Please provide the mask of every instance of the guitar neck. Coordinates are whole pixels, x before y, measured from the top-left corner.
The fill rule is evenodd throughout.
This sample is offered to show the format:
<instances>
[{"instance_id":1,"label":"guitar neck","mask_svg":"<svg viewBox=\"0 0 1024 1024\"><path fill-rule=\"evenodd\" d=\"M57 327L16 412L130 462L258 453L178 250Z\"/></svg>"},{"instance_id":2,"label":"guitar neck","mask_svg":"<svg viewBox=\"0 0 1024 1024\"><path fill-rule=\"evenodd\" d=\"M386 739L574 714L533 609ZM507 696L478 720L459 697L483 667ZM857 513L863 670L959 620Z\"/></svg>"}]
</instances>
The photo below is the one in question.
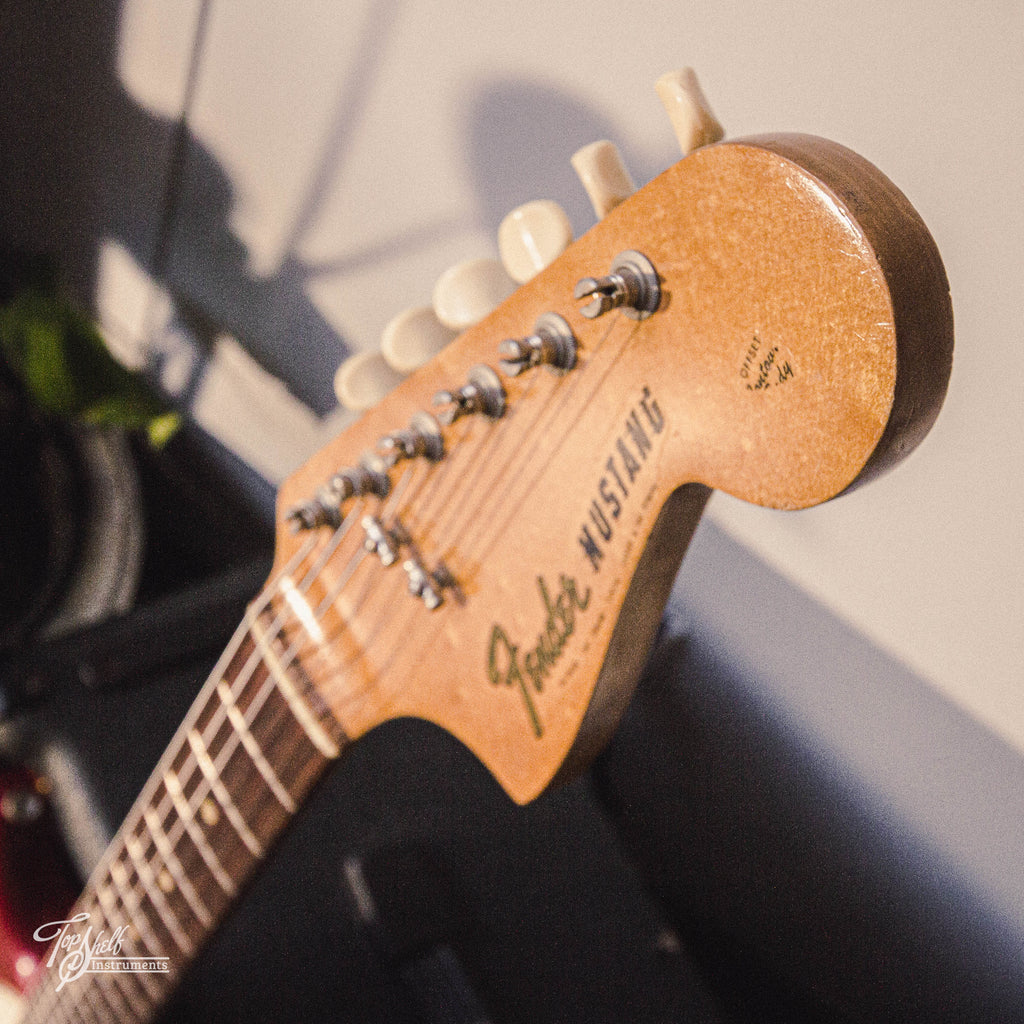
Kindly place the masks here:
<instances>
[{"instance_id":1,"label":"guitar neck","mask_svg":"<svg viewBox=\"0 0 1024 1024\"><path fill-rule=\"evenodd\" d=\"M947 281L933 240L905 197L870 164L836 144L801 136L777 136L700 149L615 208L599 224L286 480L280 492L276 573L217 666L98 868L47 957L26 1021L148 1021L167 998L326 767L348 743L390 718L415 715L441 725L481 758L512 798L524 803L587 760L610 734L628 700L680 559L712 487L764 506L793 509L818 505L902 458L920 441L938 413L952 363L952 319ZM431 394L446 409L437 419L423 409Z\"/></svg>"},{"instance_id":2,"label":"guitar neck","mask_svg":"<svg viewBox=\"0 0 1024 1024\"><path fill-rule=\"evenodd\" d=\"M24 1022L116 1021L132 1024L151 1020L232 906L315 782L347 743L341 729L308 680L298 655L308 639L302 629L299 590L280 576L250 610L89 881L63 927L44 937L54 940L44 959ZM103 957L117 959L109 972L100 969ZM282 595L291 598L284 609L278 603Z\"/></svg>"}]
</instances>

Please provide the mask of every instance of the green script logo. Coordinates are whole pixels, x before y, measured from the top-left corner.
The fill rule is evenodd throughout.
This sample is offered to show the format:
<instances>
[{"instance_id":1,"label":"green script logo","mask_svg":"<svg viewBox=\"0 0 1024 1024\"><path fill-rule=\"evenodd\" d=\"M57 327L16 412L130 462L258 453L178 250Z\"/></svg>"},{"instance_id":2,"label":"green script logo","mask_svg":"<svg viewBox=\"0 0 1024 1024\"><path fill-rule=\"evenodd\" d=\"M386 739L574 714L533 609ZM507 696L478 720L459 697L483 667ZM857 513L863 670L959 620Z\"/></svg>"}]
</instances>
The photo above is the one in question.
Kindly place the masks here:
<instances>
[{"instance_id":1,"label":"green script logo","mask_svg":"<svg viewBox=\"0 0 1024 1024\"><path fill-rule=\"evenodd\" d=\"M488 657L488 675L492 684L519 688L535 737L540 738L544 733L532 693L542 693L545 680L562 656L567 642L576 628L576 611L585 611L589 604L591 593L589 588L581 595L573 578L561 575L559 593L553 598L544 577L537 577L537 584L546 615L544 630L538 634L535 645L520 657L520 647L512 641L503 627L497 623L492 629Z\"/></svg>"}]
</instances>

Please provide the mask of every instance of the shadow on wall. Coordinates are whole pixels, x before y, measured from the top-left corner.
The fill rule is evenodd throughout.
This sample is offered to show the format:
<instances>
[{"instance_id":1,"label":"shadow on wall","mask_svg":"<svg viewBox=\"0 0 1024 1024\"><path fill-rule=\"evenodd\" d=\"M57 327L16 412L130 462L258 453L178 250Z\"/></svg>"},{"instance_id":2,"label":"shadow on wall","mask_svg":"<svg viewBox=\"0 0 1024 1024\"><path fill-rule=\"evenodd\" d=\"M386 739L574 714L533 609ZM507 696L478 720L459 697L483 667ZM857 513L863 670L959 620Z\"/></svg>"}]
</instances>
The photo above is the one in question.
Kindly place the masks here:
<instances>
[{"instance_id":1,"label":"shadow on wall","mask_svg":"<svg viewBox=\"0 0 1024 1024\"><path fill-rule=\"evenodd\" d=\"M277 270L266 277L253 273L245 243L230 230L235 191L224 169L186 126L188 95L203 60L203 42L212 0L204 0L194 41L184 114L167 119L142 108L125 90L117 76L120 4L115 0L63 4L59 19L45 6L0 0L0 61L5 71L4 101L0 107L0 245L53 256L79 302L89 307L95 294L101 245L112 239L167 290L174 303L176 322L158 329L171 335L182 333L196 344L187 381L175 386L177 403L187 409L199 391L217 334L233 334L252 357L319 416L336 407L331 387L334 370L350 349L305 293L311 279L354 272L433 244L474 220L492 235L509 209L532 198L554 198L565 207L578 235L593 223L593 213L568 161L578 147L604 137L619 141L617 128L584 101L551 87L516 79L476 82L465 97L463 143L477 207L457 223L441 221L380 240L371 248L314 267L293 254L302 233L315 222L328 196L337 189L351 140L360 129L403 0L377 5L361 27L360 59L340 78L332 121ZM638 183L658 171L624 145L623 156ZM166 353L154 348L150 373L158 379Z\"/></svg>"},{"instance_id":2,"label":"shadow on wall","mask_svg":"<svg viewBox=\"0 0 1024 1024\"><path fill-rule=\"evenodd\" d=\"M75 298L88 308L95 293L100 245L110 238L124 247L138 264L167 288L202 349L193 378L178 398L185 407L196 392L216 333L232 332L257 361L288 384L319 415L335 405L330 385L334 369L346 352L344 342L305 295L303 267L287 259L275 275L257 279L248 268L246 248L228 227L234 197L231 184L217 160L188 132L183 119L160 118L139 106L124 90L116 74L119 4L110 0L91 0L62 6L58 17L50 7L5 0L1 7L0 59L6 80L0 114L0 196L0 241L11 248L54 256ZM176 238L187 237L190 267L217 268L197 297L170 258ZM177 215L181 182L201 191L188 206L201 212L201 224L181 222ZM204 4L192 64L198 60L208 2Z\"/></svg>"},{"instance_id":3,"label":"shadow on wall","mask_svg":"<svg viewBox=\"0 0 1024 1024\"><path fill-rule=\"evenodd\" d=\"M505 214L516 206L534 199L554 199L565 208L577 237L592 225L595 217L583 188L570 165L570 158L580 147L605 138L616 143L635 182L640 186L665 168L651 166L639 153L624 143L622 131L585 101L556 89L525 80L507 79L479 85L465 101L469 170L478 200L478 215L482 226L494 233Z\"/></svg>"}]
</instances>

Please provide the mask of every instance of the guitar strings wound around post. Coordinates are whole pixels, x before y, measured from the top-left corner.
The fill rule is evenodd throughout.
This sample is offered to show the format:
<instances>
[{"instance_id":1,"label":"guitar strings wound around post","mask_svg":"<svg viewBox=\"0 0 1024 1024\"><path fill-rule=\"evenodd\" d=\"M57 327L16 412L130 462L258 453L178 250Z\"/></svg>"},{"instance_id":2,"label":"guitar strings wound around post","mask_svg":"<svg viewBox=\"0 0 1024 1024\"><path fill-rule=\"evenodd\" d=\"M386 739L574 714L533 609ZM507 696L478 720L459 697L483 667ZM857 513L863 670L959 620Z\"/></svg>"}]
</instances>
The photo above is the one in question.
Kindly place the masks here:
<instances>
[{"instance_id":1,"label":"guitar strings wound around post","mask_svg":"<svg viewBox=\"0 0 1024 1024\"><path fill-rule=\"evenodd\" d=\"M616 257L608 274L600 278L586 277L577 282L573 297L578 301L589 300L580 310L583 316L594 319L616 308L622 307L626 315L638 320L643 319L655 312L660 304L661 294L658 273L649 259L640 252L627 250Z\"/></svg>"}]
</instances>

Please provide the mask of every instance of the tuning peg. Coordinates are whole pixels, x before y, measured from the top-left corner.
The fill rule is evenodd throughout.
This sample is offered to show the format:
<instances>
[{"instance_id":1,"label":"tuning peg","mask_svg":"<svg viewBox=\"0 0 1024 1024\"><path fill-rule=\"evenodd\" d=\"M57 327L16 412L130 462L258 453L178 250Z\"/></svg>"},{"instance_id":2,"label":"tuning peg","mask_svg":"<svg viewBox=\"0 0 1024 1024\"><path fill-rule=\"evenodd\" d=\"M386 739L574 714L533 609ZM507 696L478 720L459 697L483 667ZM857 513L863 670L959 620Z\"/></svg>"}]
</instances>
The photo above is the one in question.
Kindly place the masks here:
<instances>
[{"instance_id":1,"label":"tuning peg","mask_svg":"<svg viewBox=\"0 0 1024 1024\"><path fill-rule=\"evenodd\" d=\"M596 214L600 219L635 192L636 188L616 146L611 141L598 141L581 148L571 157L571 163L590 199Z\"/></svg>"},{"instance_id":2,"label":"tuning peg","mask_svg":"<svg viewBox=\"0 0 1024 1024\"><path fill-rule=\"evenodd\" d=\"M496 419L503 415L506 405L506 393L497 374L487 365L477 365L469 371L467 383L454 391L445 389L434 395L434 405L446 407L439 417L445 425L449 425L466 414L481 413L489 418Z\"/></svg>"},{"instance_id":3,"label":"tuning peg","mask_svg":"<svg viewBox=\"0 0 1024 1024\"><path fill-rule=\"evenodd\" d=\"M498 242L502 262L510 277L520 284L525 283L555 260L573 240L572 228L567 215L559 204L550 200L536 200L517 207L504 218L499 227Z\"/></svg>"},{"instance_id":4,"label":"tuning peg","mask_svg":"<svg viewBox=\"0 0 1024 1024\"><path fill-rule=\"evenodd\" d=\"M348 358L339 366L334 378L334 389L340 404L351 411L364 411L374 406L404 379L404 375L393 369L378 351L358 353Z\"/></svg>"},{"instance_id":5,"label":"tuning peg","mask_svg":"<svg viewBox=\"0 0 1024 1024\"><path fill-rule=\"evenodd\" d=\"M443 273L436 283L433 294L433 307L438 320L444 325L458 332L466 329L481 320L514 291L516 286L500 262L487 258L467 261L451 267Z\"/></svg>"},{"instance_id":6,"label":"tuning peg","mask_svg":"<svg viewBox=\"0 0 1024 1024\"><path fill-rule=\"evenodd\" d=\"M420 368L445 347L456 335L456 331L440 323L431 305L408 309L398 314L385 326L381 340L381 352L388 364L400 374L409 374Z\"/></svg>"},{"instance_id":7,"label":"tuning peg","mask_svg":"<svg viewBox=\"0 0 1024 1024\"><path fill-rule=\"evenodd\" d=\"M679 71L667 73L656 80L655 89L668 115L684 156L701 146L720 141L724 135L723 127L713 114L692 68L685 68Z\"/></svg>"}]
</instances>

